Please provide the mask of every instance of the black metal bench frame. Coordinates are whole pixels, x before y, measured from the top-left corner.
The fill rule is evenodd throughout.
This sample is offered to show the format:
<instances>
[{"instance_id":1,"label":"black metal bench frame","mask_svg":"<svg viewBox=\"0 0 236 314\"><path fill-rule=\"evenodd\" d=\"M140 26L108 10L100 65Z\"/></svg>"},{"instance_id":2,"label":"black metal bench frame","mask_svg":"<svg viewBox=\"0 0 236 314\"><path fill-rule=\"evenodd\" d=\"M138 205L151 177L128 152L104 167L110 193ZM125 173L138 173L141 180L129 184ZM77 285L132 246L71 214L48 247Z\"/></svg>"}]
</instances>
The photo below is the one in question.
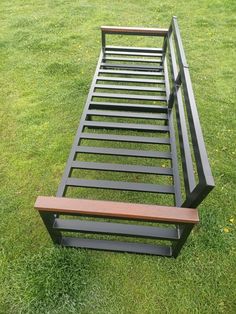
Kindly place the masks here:
<instances>
[{"instance_id":1,"label":"black metal bench frame","mask_svg":"<svg viewBox=\"0 0 236 314\"><path fill-rule=\"evenodd\" d=\"M35 207L39 212L54 243L69 247L80 247L94 249L131 252L172 257L177 257L193 227L199 221L197 207L214 187L214 183L203 138L188 67L177 22L177 17L173 17L169 29L133 28L101 26L102 36L102 48L98 63L78 129L56 197L38 197ZM65 197L68 186L133 191L168 194L173 194L175 201L174 207L90 200L73 199ZM164 185L97 180L88 180L73 178L71 174L73 169L82 169L102 171L118 171L173 176L173 186ZM76 155L85 153L118 156L128 156L167 159L171 161L171 168L151 167L143 165L124 165L113 163L84 162L76 160ZM153 36L163 37L163 46L158 48L106 46L106 34ZM83 139L126 142L145 143L168 145L170 149L165 152L84 146L80 144ZM69 237L63 235L63 231L130 236L162 240L169 240L172 245L158 245L136 242L121 242L117 241ZM61 219L60 214L67 215L114 218L147 221L169 224L170 228L144 226L140 225L66 219ZM85 127L92 129L116 129L166 133L169 137L131 136L84 132ZM92 116L98 116L158 120L165 121L165 125L92 121ZM177 144L180 150L185 197L182 201L181 184L177 155ZM176 114L178 141L175 135L174 114ZM143 91L144 94L125 93L125 91ZM148 87L148 84L160 84L164 87ZM144 85L124 85L127 83L141 83ZM160 94L150 96L149 92L155 92ZM109 92L96 92L101 88ZM133 103L133 99L144 103ZM153 105L153 101L161 103ZM113 99L109 102L103 99ZM102 80L106 84L99 84ZM111 91L124 91L118 93ZM194 171L194 162L196 167Z\"/></svg>"}]
</instances>

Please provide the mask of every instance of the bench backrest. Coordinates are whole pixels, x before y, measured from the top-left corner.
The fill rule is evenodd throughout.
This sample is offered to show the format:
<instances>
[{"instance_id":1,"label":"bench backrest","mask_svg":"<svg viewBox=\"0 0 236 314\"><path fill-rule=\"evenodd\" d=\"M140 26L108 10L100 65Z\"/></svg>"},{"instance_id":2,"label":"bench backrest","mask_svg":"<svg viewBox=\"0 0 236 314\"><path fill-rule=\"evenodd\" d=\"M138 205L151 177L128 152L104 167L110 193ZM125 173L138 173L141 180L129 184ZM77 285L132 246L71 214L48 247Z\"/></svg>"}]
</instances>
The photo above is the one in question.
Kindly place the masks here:
<instances>
[{"instance_id":1,"label":"bench backrest","mask_svg":"<svg viewBox=\"0 0 236 314\"><path fill-rule=\"evenodd\" d=\"M173 18L167 34L165 38L163 46L166 60L169 64L171 74L170 83L171 87L169 92L168 105L170 109L174 108L176 112L176 120L179 142L179 148L182 162L183 178L185 190L185 199L181 206L183 206L196 208L211 190L214 186L214 181L209 163L205 146L201 127L189 72L189 67L187 63L178 25L176 16Z\"/></svg>"},{"instance_id":2,"label":"bench backrest","mask_svg":"<svg viewBox=\"0 0 236 314\"><path fill-rule=\"evenodd\" d=\"M176 111L176 125L178 137L178 144L182 166L182 174L185 193L183 202L180 194L177 206L196 208L214 187L214 181L208 159L194 96L188 67L176 17L173 17L169 29L149 28L117 27L101 26L102 36L102 48L105 57L106 38L106 34L152 36L163 37L163 63L165 71L168 105L169 113L172 119L173 111ZM176 181L177 187L181 195L181 184Z\"/></svg>"}]
</instances>

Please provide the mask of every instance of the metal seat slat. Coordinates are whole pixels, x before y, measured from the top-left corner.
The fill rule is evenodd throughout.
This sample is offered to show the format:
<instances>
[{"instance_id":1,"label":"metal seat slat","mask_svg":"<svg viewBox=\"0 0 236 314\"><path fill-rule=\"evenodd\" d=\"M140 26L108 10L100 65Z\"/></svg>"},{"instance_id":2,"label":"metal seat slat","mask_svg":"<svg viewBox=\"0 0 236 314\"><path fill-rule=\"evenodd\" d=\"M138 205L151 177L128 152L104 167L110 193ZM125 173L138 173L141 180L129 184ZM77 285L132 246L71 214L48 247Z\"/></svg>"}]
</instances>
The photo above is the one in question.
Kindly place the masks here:
<instances>
[{"instance_id":1,"label":"metal seat slat","mask_svg":"<svg viewBox=\"0 0 236 314\"><path fill-rule=\"evenodd\" d=\"M172 253L172 248L169 246L164 246L147 244L130 242L125 242L105 240L87 239L68 237L63 237L61 243L62 246L66 247L85 248L90 249L110 251L121 252L136 253L143 254L147 254L160 256L171 257Z\"/></svg>"},{"instance_id":2,"label":"metal seat slat","mask_svg":"<svg viewBox=\"0 0 236 314\"><path fill-rule=\"evenodd\" d=\"M90 233L107 234L129 236L133 236L146 238L146 237L155 239L174 240L178 240L179 238L177 230L173 228L165 228L137 225L132 225L132 228L130 225L119 223L102 222L84 221L72 219L64 219L56 218L53 228L57 230L65 231L70 232L81 232Z\"/></svg>"},{"instance_id":3,"label":"metal seat slat","mask_svg":"<svg viewBox=\"0 0 236 314\"><path fill-rule=\"evenodd\" d=\"M100 84L96 84L95 87L95 89L103 89L120 90L135 91L139 91L156 92L165 92L167 91L163 88L155 87L135 86L131 86L133 85L128 86L120 85L112 85Z\"/></svg>"},{"instance_id":4,"label":"metal seat slat","mask_svg":"<svg viewBox=\"0 0 236 314\"><path fill-rule=\"evenodd\" d=\"M135 191L154 193L174 194L174 188L173 186L142 183L134 183L122 181L100 180L91 180L72 178L68 178L66 182L66 186L76 187L93 188L109 189L114 190Z\"/></svg>"},{"instance_id":5,"label":"metal seat slat","mask_svg":"<svg viewBox=\"0 0 236 314\"><path fill-rule=\"evenodd\" d=\"M165 132L163 133L169 132L169 127L165 125L153 125L147 124L127 123L122 123L110 122L90 121L85 121L84 123L84 127L96 128L109 129L114 129L133 130L139 130L145 132Z\"/></svg>"},{"instance_id":6,"label":"metal seat slat","mask_svg":"<svg viewBox=\"0 0 236 314\"><path fill-rule=\"evenodd\" d=\"M105 155L124 156L137 157L152 158L167 159L171 159L172 157L170 152L149 151L143 150L123 149L111 148L101 147L81 146L77 146L76 151L78 153L98 154Z\"/></svg>"},{"instance_id":7,"label":"metal seat slat","mask_svg":"<svg viewBox=\"0 0 236 314\"><path fill-rule=\"evenodd\" d=\"M156 101L161 101L166 102L166 97L164 96L155 96L143 95L125 94L104 93L100 93L94 92L92 96L92 97L107 98L124 99L139 100Z\"/></svg>"},{"instance_id":8,"label":"metal seat slat","mask_svg":"<svg viewBox=\"0 0 236 314\"><path fill-rule=\"evenodd\" d=\"M157 72L133 71L116 70L106 69L101 69L100 68L99 73L107 74L122 75L126 75L143 76L164 76L164 72Z\"/></svg>"},{"instance_id":9,"label":"metal seat slat","mask_svg":"<svg viewBox=\"0 0 236 314\"><path fill-rule=\"evenodd\" d=\"M101 140L106 141L115 141L126 142L143 143L156 144L169 145L170 143L170 139L165 137L159 137L161 138L153 137L134 136L116 135L108 134L88 133L84 133L84 131L81 135L81 139Z\"/></svg>"},{"instance_id":10,"label":"metal seat slat","mask_svg":"<svg viewBox=\"0 0 236 314\"><path fill-rule=\"evenodd\" d=\"M148 71L158 71L163 70L163 66L158 66L158 67L143 65L144 66L139 65L119 64L110 64L102 62L101 65L101 67L110 68L117 68L134 69Z\"/></svg>"},{"instance_id":11,"label":"metal seat slat","mask_svg":"<svg viewBox=\"0 0 236 314\"><path fill-rule=\"evenodd\" d=\"M164 80L148 79L130 78L118 77L114 77L98 76L97 81L110 81L119 82L136 83L153 84L165 84L165 82Z\"/></svg>"},{"instance_id":12,"label":"metal seat slat","mask_svg":"<svg viewBox=\"0 0 236 314\"><path fill-rule=\"evenodd\" d=\"M122 61L133 62L154 63L159 63L159 64L163 61L160 59L150 59L134 58L128 58L106 57L106 61Z\"/></svg>"},{"instance_id":13,"label":"metal seat slat","mask_svg":"<svg viewBox=\"0 0 236 314\"><path fill-rule=\"evenodd\" d=\"M119 110L128 111L147 112L151 112L166 113L168 112L168 108L167 106L153 105L141 104L121 103L105 102L91 101L90 104L89 108L92 109L100 109Z\"/></svg>"},{"instance_id":14,"label":"metal seat slat","mask_svg":"<svg viewBox=\"0 0 236 314\"><path fill-rule=\"evenodd\" d=\"M119 164L109 163L88 162L77 161L73 161L71 165L72 170L73 169L85 169L96 170L107 171L124 172L153 174L160 175L165 175L172 176L173 172L171 168L159 167L148 166L134 165Z\"/></svg>"},{"instance_id":15,"label":"metal seat slat","mask_svg":"<svg viewBox=\"0 0 236 314\"><path fill-rule=\"evenodd\" d=\"M161 53L156 53L134 52L117 51L107 50L106 48L105 54L108 55L120 55L135 56L152 57L161 57L164 55Z\"/></svg>"},{"instance_id":16,"label":"metal seat slat","mask_svg":"<svg viewBox=\"0 0 236 314\"><path fill-rule=\"evenodd\" d=\"M163 49L161 48L157 48L141 47L134 47L118 46L108 46L110 45L106 46L105 50L118 51L122 51L141 52L158 53L163 52Z\"/></svg>"},{"instance_id":17,"label":"metal seat slat","mask_svg":"<svg viewBox=\"0 0 236 314\"><path fill-rule=\"evenodd\" d=\"M97 116L116 117L128 118L143 119L162 120L166 120L168 119L167 114L144 113L128 112L117 111L99 110L88 110L86 115Z\"/></svg>"}]
</instances>

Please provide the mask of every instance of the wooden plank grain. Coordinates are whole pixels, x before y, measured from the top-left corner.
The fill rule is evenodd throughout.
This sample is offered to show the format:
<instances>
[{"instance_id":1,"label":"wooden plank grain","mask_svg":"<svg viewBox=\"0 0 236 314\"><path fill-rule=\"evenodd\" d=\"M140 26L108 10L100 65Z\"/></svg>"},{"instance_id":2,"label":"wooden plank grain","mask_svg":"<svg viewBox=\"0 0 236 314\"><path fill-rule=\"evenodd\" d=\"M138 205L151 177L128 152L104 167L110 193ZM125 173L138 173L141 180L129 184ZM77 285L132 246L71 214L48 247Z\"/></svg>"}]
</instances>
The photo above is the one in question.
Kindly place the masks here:
<instances>
[{"instance_id":1,"label":"wooden plank grain","mask_svg":"<svg viewBox=\"0 0 236 314\"><path fill-rule=\"evenodd\" d=\"M40 211L46 212L66 214L75 214L88 215L100 217L111 217L133 219L152 221L168 222L173 223L188 223L195 224L199 222L198 211L197 209L189 208L182 208L166 206L162 206L130 203L106 201L91 200L83 199L76 199L61 197L55 197L39 196L36 201L35 208Z\"/></svg>"},{"instance_id":2,"label":"wooden plank grain","mask_svg":"<svg viewBox=\"0 0 236 314\"><path fill-rule=\"evenodd\" d=\"M105 33L112 34L127 34L134 35L132 34L143 35L164 36L167 35L168 31L168 29L156 28L150 28L132 27L125 27L107 26L101 26L101 31Z\"/></svg>"}]
</instances>

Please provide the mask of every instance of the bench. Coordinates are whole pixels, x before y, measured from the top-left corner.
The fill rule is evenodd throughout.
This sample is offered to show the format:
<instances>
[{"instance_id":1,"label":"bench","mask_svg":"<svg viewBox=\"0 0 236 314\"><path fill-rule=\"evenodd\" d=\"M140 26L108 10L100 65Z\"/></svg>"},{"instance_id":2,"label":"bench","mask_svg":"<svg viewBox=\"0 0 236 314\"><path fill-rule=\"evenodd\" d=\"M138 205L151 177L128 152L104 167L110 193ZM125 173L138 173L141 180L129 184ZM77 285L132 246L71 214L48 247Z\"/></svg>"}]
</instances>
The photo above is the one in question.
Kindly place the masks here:
<instances>
[{"instance_id":1,"label":"bench","mask_svg":"<svg viewBox=\"0 0 236 314\"><path fill-rule=\"evenodd\" d=\"M170 257L177 257L193 228L199 221L197 208L214 186L214 182L205 147L187 63L176 17L173 17L169 29L101 26L102 47L96 70L76 135L56 197L39 196L35 204L53 242L64 247L70 247L147 254ZM121 202L110 200L96 200L96 191L92 199L67 197L69 187L76 188L139 192L142 200L141 192L172 196L173 204L146 204L142 201L138 202ZM152 36L163 40L160 48L153 47L111 46L107 45L107 35L140 36ZM155 175L155 182L129 182L117 180L110 180L78 178L74 175L73 170L95 171L104 175L110 172L130 175ZM109 162L100 162L80 159L81 155L86 156L109 156ZM155 149L142 149L120 148L121 144L150 145ZM146 159L160 162L162 160L170 162L168 166L144 164ZM161 184L163 177L167 177L171 184ZM87 145L86 141L95 142L99 144L94 146ZM125 163L116 162L119 157L124 157ZM113 147L101 145L100 143L112 143ZM136 161L132 164L128 162L129 156ZM123 237L121 241L111 237ZM70 236L79 232L79 236ZM159 150L163 145L165 149ZM90 235L95 234L95 238Z\"/></svg>"}]
</instances>

